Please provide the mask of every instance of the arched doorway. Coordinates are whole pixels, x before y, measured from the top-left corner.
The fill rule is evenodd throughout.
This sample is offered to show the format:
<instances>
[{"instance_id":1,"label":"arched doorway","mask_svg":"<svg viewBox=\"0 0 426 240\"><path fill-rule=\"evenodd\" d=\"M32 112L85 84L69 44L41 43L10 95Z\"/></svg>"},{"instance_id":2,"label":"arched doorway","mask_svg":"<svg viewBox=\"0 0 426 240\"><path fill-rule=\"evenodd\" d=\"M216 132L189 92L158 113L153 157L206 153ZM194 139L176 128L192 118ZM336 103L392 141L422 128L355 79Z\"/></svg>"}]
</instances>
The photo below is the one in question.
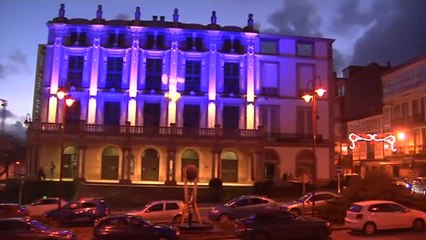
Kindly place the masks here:
<instances>
[{"instance_id":1,"label":"arched doorway","mask_svg":"<svg viewBox=\"0 0 426 240\"><path fill-rule=\"evenodd\" d=\"M310 150L303 150L296 154L296 167L295 176L300 178L304 174L310 179L307 181L312 182L313 170L313 162L315 158L315 157L314 153Z\"/></svg>"},{"instance_id":2,"label":"arched doorway","mask_svg":"<svg viewBox=\"0 0 426 240\"><path fill-rule=\"evenodd\" d=\"M221 177L223 182L238 182L238 158L236 154L234 152L230 151L226 151L221 154Z\"/></svg>"},{"instance_id":3,"label":"arched doorway","mask_svg":"<svg viewBox=\"0 0 426 240\"><path fill-rule=\"evenodd\" d=\"M271 149L267 149L265 153L265 154L264 175L267 180L272 180L276 179L278 172L278 170L279 156L277 152Z\"/></svg>"},{"instance_id":4,"label":"arched doorway","mask_svg":"<svg viewBox=\"0 0 426 240\"><path fill-rule=\"evenodd\" d=\"M117 180L118 178L119 162L119 152L117 148L115 147L109 147L105 149L104 150L102 154L101 178L103 179L112 180Z\"/></svg>"},{"instance_id":5,"label":"arched doorway","mask_svg":"<svg viewBox=\"0 0 426 240\"><path fill-rule=\"evenodd\" d=\"M197 152L193 150L188 150L183 153L181 161L181 181L183 181L185 167L189 165L195 165L197 168L199 173L199 156Z\"/></svg>"},{"instance_id":6,"label":"arched doorway","mask_svg":"<svg viewBox=\"0 0 426 240\"><path fill-rule=\"evenodd\" d=\"M143 152L141 162L142 160L141 176L141 180L144 181L158 181L159 179L159 154L157 150L151 148L149 149L148 149Z\"/></svg>"},{"instance_id":7,"label":"arched doorway","mask_svg":"<svg viewBox=\"0 0 426 240\"><path fill-rule=\"evenodd\" d=\"M62 169L63 173L62 177L65 178L74 178L78 177L78 148L75 146L69 146L64 149L63 154L62 165L63 163Z\"/></svg>"}]
</instances>

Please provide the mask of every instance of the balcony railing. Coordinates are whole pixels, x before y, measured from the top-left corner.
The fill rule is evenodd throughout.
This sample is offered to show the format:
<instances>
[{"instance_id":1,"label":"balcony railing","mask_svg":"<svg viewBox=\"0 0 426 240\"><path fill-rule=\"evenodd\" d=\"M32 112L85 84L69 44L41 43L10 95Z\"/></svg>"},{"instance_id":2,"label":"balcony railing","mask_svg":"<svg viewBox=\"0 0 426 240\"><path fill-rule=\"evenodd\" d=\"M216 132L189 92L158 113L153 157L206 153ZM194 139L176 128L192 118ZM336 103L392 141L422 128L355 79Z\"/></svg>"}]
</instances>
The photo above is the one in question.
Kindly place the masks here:
<instances>
[{"instance_id":1,"label":"balcony railing","mask_svg":"<svg viewBox=\"0 0 426 240\"><path fill-rule=\"evenodd\" d=\"M198 138L210 138L233 139L262 139L266 141L270 141L280 143L311 143L313 139L313 134L283 133L274 133L264 132L263 127L256 130L240 129L226 129L218 127L212 128L187 128L171 126L169 127L147 126L113 125L87 124L84 122L73 122L65 125L65 134L86 135L111 135L118 136L151 137L162 137L160 136L171 137ZM33 132L49 134L59 134L61 130L61 123L47 123L33 122L29 127L29 131ZM323 139L322 135L317 135L317 143L323 143Z\"/></svg>"},{"instance_id":2,"label":"balcony railing","mask_svg":"<svg viewBox=\"0 0 426 240\"><path fill-rule=\"evenodd\" d=\"M398 127L403 126L425 124L426 122L425 118L424 116L419 114L420 115L416 115L403 118L396 119L392 119L391 122L392 127Z\"/></svg>"}]
</instances>

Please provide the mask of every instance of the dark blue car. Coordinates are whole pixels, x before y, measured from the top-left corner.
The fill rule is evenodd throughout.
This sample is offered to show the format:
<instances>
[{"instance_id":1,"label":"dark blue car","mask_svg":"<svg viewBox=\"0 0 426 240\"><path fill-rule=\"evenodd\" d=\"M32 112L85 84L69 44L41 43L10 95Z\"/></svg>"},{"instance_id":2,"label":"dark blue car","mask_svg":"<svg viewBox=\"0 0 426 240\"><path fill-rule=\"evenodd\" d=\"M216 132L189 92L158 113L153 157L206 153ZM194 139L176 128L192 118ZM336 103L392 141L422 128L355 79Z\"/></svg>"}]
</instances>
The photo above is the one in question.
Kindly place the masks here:
<instances>
[{"instance_id":1,"label":"dark blue car","mask_svg":"<svg viewBox=\"0 0 426 240\"><path fill-rule=\"evenodd\" d=\"M106 217L96 220L93 231L94 239L97 240L111 240L118 239L116 240L131 239L158 240L179 240L179 231L177 228L170 226L158 225L154 225L150 222L142 217L130 215L119 215L117 216L110 216Z\"/></svg>"},{"instance_id":2,"label":"dark blue car","mask_svg":"<svg viewBox=\"0 0 426 240\"><path fill-rule=\"evenodd\" d=\"M56 209L46 212L46 217L54 219L63 224L91 224L97 219L106 216L110 214L110 210L103 199L95 198L83 198L78 201L74 202L70 202L59 209Z\"/></svg>"}]
</instances>

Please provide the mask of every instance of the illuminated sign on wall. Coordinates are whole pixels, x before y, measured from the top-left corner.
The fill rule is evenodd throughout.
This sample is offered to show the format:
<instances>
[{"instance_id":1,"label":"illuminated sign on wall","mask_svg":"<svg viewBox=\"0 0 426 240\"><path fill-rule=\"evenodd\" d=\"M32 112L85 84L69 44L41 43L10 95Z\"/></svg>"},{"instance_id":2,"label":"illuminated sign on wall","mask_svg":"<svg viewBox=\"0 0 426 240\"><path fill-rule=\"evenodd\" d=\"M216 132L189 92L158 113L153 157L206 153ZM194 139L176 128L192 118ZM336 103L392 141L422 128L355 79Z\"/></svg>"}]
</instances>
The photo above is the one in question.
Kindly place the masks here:
<instances>
[{"instance_id":1,"label":"illuminated sign on wall","mask_svg":"<svg viewBox=\"0 0 426 240\"><path fill-rule=\"evenodd\" d=\"M354 133L350 133L348 137L348 138L351 143L352 144L348 147L351 149L355 149L355 143L359 141L368 141L383 142L388 144L393 152L396 152L397 149L395 147L396 139L394 135L389 135L385 137L381 138L379 138L378 139L377 134L366 134L366 137L361 136Z\"/></svg>"}]
</instances>

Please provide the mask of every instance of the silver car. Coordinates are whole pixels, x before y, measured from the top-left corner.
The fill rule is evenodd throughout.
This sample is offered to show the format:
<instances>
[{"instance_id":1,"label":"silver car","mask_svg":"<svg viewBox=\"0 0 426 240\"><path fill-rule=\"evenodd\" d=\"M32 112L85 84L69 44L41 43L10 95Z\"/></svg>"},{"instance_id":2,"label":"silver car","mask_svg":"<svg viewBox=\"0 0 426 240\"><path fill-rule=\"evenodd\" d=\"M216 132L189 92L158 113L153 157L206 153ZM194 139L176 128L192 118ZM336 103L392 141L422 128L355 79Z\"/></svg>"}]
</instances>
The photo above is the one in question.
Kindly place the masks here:
<instances>
[{"instance_id":1,"label":"silver car","mask_svg":"<svg viewBox=\"0 0 426 240\"><path fill-rule=\"evenodd\" d=\"M179 200L157 200L159 201L154 201L147 204L143 209L131 211L126 214L130 215L134 215L139 216L152 222L160 223L163 222L174 222L176 223L181 221L182 216L182 212L184 205L183 201Z\"/></svg>"},{"instance_id":2,"label":"silver car","mask_svg":"<svg viewBox=\"0 0 426 240\"><path fill-rule=\"evenodd\" d=\"M223 205L209 209L208 214L210 220L215 221L219 221L223 222L239 218L247 217L255 213L258 213L267 209L273 209L279 207L276 201L272 199L263 196L249 195L244 195L235 198L231 200Z\"/></svg>"},{"instance_id":3,"label":"silver car","mask_svg":"<svg viewBox=\"0 0 426 240\"><path fill-rule=\"evenodd\" d=\"M329 201L333 201L341 197L337 193L322 191L320 191L315 193L314 197L312 193L308 193L303 196L297 200L293 201L287 202L282 203L279 207L281 209L289 211L298 216L304 214L312 214L312 210L313 200L315 200L315 207L320 207L326 205Z\"/></svg>"}]
</instances>

